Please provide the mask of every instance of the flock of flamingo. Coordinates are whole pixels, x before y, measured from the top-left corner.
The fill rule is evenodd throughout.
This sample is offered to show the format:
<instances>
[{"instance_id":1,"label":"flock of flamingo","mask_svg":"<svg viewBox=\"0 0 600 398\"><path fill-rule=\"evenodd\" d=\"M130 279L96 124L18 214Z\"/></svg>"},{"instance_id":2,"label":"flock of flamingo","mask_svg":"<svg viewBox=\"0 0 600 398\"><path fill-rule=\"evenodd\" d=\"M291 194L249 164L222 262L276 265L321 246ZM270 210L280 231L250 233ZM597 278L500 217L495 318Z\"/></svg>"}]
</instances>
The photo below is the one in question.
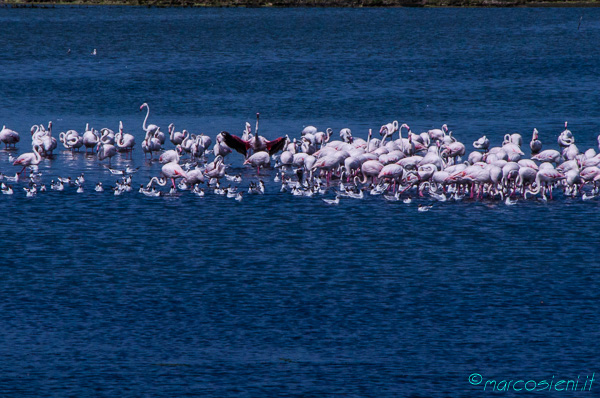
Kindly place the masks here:
<instances>
[{"instance_id":1,"label":"flock of flamingo","mask_svg":"<svg viewBox=\"0 0 600 398\"><path fill-rule=\"evenodd\" d=\"M332 128L321 131L313 126L305 126L299 138L281 137L270 141L258 134L259 113L254 132L247 122L240 137L222 130L214 141L205 134L191 134L186 130L177 133L172 123L164 134L156 124L147 124L150 111L146 102L139 109L147 112L142 124L145 135L141 148L146 158L159 154L158 160L162 165L161 174L136 190L147 196L178 195L187 189L199 197L211 192L241 201L244 193L265 194L265 185L261 177L261 168L276 168L274 181L281 183L280 191L308 197L335 194L335 198L322 198L326 204L338 204L341 198L361 199L368 195L380 195L389 201L401 200L408 204L414 197L428 197L436 201L498 199L511 206L519 199L552 199L554 190L560 190L566 196L588 200L600 194L600 155L592 148L580 152L566 123L558 138L559 150L544 149L535 128L528 148L524 147L521 134L505 134L501 145L492 147L489 139L484 136L472 143L474 150L467 154L467 147L453 136L447 125L417 134L406 124L401 125L396 121L382 125L377 139L369 129L367 140L353 137L351 130L345 127L339 131L340 140L334 140ZM51 156L60 143L69 151L91 150L99 161L108 160L106 167L113 175L121 176L112 189L116 196L132 190L132 175L140 168L114 169L110 167L112 158L118 154L129 158L136 147L135 135L125 133L121 122L117 133L108 128L97 131L87 125L83 135L74 130L59 133L58 140L53 137L51 121L48 126L34 125L31 129L32 151L11 159L13 165L22 167L13 177L0 173L2 194L14 194L11 182L25 181L23 189L29 197L46 190L37 166ZM228 175L225 160L234 150L244 156L244 164L256 168L257 180L250 182L247 191L238 185L242 180L241 175ZM85 179L83 173L75 179L60 178L50 183L50 189L60 191L71 185L77 186L77 192L84 192ZM4 126L0 132L0 139L8 150L20 141L20 134ZM176 149L163 150L167 136ZM170 192L162 191L155 186L165 186L171 181ZM105 190L100 181L93 189L99 193ZM419 211L427 211L431 206L419 205ZM226 189L220 183L225 179L230 183ZM531 158L525 158L525 152L531 152Z\"/></svg>"}]
</instances>

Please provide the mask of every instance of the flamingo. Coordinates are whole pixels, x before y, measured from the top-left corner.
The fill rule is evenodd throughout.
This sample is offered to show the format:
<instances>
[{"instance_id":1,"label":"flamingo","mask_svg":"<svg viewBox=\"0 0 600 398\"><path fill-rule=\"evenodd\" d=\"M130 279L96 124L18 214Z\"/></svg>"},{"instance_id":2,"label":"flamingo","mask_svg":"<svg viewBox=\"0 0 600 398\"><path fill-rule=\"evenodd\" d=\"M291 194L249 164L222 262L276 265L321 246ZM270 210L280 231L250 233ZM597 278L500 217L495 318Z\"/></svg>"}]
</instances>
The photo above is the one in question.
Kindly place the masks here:
<instances>
[{"instance_id":1,"label":"flamingo","mask_svg":"<svg viewBox=\"0 0 600 398\"><path fill-rule=\"evenodd\" d=\"M257 168L257 176L260 172L260 167L268 167L270 164L270 156L268 152L260 151L255 153L246 159L243 164L245 165L249 164Z\"/></svg>"},{"instance_id":2,"label":"flamingo","mask_svg":"<svg viewBox=\"0 0 600 398\"><path fill-rule=\"evenodd\" d=\"M326 132L318 132L314 134L315 138L315 142L316 144L321 146L321 147L329 141L333 132L332 128L328 128L327 127Z\"/></svg>"},{"instance_id":3,"label":"flamingo","mask_svg":"<svg viewBox=\"0 0 600 398\"><path fill-rule=\"evenodd\" d=\"M123 130L123 124L121 120L119 123L119 132L115 136L115 140L117 147L118 152L127 152L131 153L135 147L135 138L132 134L124 133Z\"/></svg>"},{"instance_id":4,"label":"flamingo","mask_svg":"<svg viewBox=\"0 0 600 398\"><path fill-rule=\"evenodd\" d=\"M216 142L214 147L213 150L215 157L219 156L224 157L231 153L232 149L226 144L224 136L222 131L222 133L218 134L216 138Z\"/></svg>"},{"instance_id":5,"label":"flamingo","mask_svg":"<svg viewBox=\"0 0 600 398\"><path fill-rule=\"evenodd\" d=\"M205 148L202 142L203 142L200 136L196 136L196 138L191 146L190 151L191 157L192 159L196 159L202 157L205 151Z\"/></svg>"},{"instance_id":6,"label":"flamingo","mask_svg":"<svg viewBox=\"0 0 600 398\"><path fill-rule=\"evenodd\" d=\"M539 170L536 176L536 190L527 190L526 193L538 194L541 189L544 199L545 197L545 190L548 190L550 194L550 199L552 199L552 183L565 179L565 175L554 169L546 168Z\"/></svg>"},{"instance_id":7,"label":"flamingo","mask_svg":"<svg viewBox=\"0 0 600 398\"><path fill-rule=\"evenodd\" d=\"M394 133L398 131L398 121L396 120L392 122L381 126L380 131L380 135L385 136L393 136Z\"/></svg>"},{"instance_id":8,"label":"flamingo","mask_svg":"<svg viewBox=\"0 0 600 398\"><path fill-rule=\"evenodd\" d=\"M187 173L186 182L193 186L200 183L204 183L205 179L204 175L200 169L194 169L188 172Z\"/></svg>"},{"instance_id":9,"label":"flamingo","mask_svg":"<svg viewBox=\"0 0 600 398\"><path fill-rule=\"evenodd\" d=\"M351 129L347 128L342 128L339 133L341 139L346 143L352 143L353 141L353 139Z\"/></svg>"},{"instance_id":10,"label":"flamingo","mask_svg":"<svg viewBox=\"0 0 600 398\"><path fill-rule=\"evenodd\" d=\"M567 128L568 123L569 122L565 121L565 130L562 131L558 138L558 145L562 147L566 147L576 142L571 131Z\"/></svg>"},{"instance_id":11,"label":"flamingo","mask_svg":"<svg viewBox=\"0 0 600 398\"><path fill-rule=\"evenodd\" d=\"M190 153L192 152L192 147L197 144L196 143L196 136L197 135L193 134L190 135L188 131L184 129L183 131L183 135L184 137L180 146L183 152Z\"/></svg>"},{"instance_id":12,"label":"flamingo","mask_svg":"<svg viewBox=\"0 0 600 398\"><path fill-rule=\"evenodd\" d=\"M539 138L538 131L535 127L533 130L532 138L530 143L530 147L532 155L536 155L537 154L541 151L542 147L542 143L541 142L538 138Z\"/></svg>"},{"instance_id":13,"label":"flamingo","mask_svg":"<svg viewBox=\"0 0 600 398\"><path fill-rule=\"evenodd\" d=\"M199 141L199 142L205 150L209 148L212 144L212 139L208 136L201 133L201 134L197 136L197 138Z\"/></svg>"},{"instance_id":14,"label":"flamingo","mask_svg":"<svg viewBox=\"0 0 600 398\"><path fill-rule=\"evenodd\" d=\"M145 155L150 152L150 159L152 159L152 153L155 152L159 151L161 147L160 141L155 137L155 133L148 131L144 140L142 143L142 149Z\"/></svg>"},{"instance_id":15,"label":"flamingo","mask_svg":"<svg viewBox=\"0 0 600 398\"><path fill-rule=\"evenodd\" d=\"M150 111L149 107L147 103L143 103L140 107L140 111L142 111L145 106L147 110L147 113L142 126L143 130L148 134L149 132L153 134L157 132L159 129L158 125L153 124L147 125L147 120L149 116Z\"/></svg>"},{"instance_id":16,"label":"flamingo","mask_svg":"<svg viewBox=\"0 0 600 398\"><path fill-rule=\"evenodd\" d=\"M79 136L78 132L74 130L68 130L66 133L62 132L59 135L59 139L63 144L66 149L73 151L73 149L79 149L83 144L83 140L81 136Z\"/></svg>"},{"instance_id":17,"label":"flamingo","mask_svg":"<svg viewBox=\"0 0 600 398\"><path fill-rule=\"evenodd\" d=\"M176 189L175 179L182 178L189 179L188 175L181 167L177 162L170 162L164 165L163 165L161 170L163 175L168 178L171 179L172 183L173 189Z\"/></svg>"},{"instance_id":18,"label":"flamingo","mask_svg":"<svg viewBox=\"0 0 600 398\"><path fill-rule=\"evenodd\" d=\"M37 137L35 142L41 149L45 157L46 156L52 156L52 151L57 148L57 143L56 139L52 135L52 121L50 121L48 125L48 130L43 129L41 125L42 131L38 136L36 133ZM34 140L32 140L32 144L34 144Z\"/></svg>"},{"instance_id":19,"label":"flamingo","mask_svg":"<svg viewBox=\"0 0 600 398\"><path fill-rule=\"evenodd\" d=\"M159 158L159 162L162 164L171 163L169 162L174 162L178 163L180 159L181 148L182 147L178 145L175 150L168 150L162 153Z\"/></svg>"},{"instance_id":20,"label":"flamingo","mask_svg":"<svg viewBox=\"0 0 600 398\"><path fill-rule=\"evenodd\" d=\"M331 170L339 165L339 160L336 156L330 155L322 157L317 160L312 167L311 172L313 172L318 169L327 171L327 182L328 186L331 176Z\"/></svg>"},{"instance_id":21,"label":"flamingo","mask_svg":"<svg viewBox=\"0 0 600 398\"><path fill-rule=\"evenodd\" d=\"M307 126L302 130L301 135L304 136L307 134L311 134L313 135L317 133L318 131L316 127L311 125Z\"/></svg>"},{"instance_id":22,"label":"flamingo","mask_svg":"<svg viewBox=\"0 0 600 398\"><path fill-rule=\"evenodd\" d=\"M366 160L361 166L361 172L363 176L363 180L360 182L364 184L367 182L367 176L372 178L373 184L384 166L382 163L377 160Z\"/></svg>"},{"instance_id":23,"label":"flamingo","mask_svg":"<svg viewBox=\"0 0 600 398\"><path fill-rule=\"evenodd\" d=\"M376 178L381 179L392 179L394 183L394 187L393 189L395 194L396 188L396 181L401 178L402 178L404 171L403 167L399 165L394 163L395 164L390 164L383 167Z\"/></svg>"},{"instance_id":24,"label":"flamingo","mask_svg":"<svg viewBox=\"0 0 600 398\"><path fill-rule=\"evenodd\" d=\"M428 135L430 136L431 140L442 141L443 141L448 131L448 127L447 124L443 124L441 128L442 129L432 129L428 131Z\"/></svg>"},{"instance_id":25,"label":"flamingo","mask_svg":"<svg viewBox=\"0 0 600 398\"><path fill-rule=\"evenodd\" d=\"M504 137L503 145L505 145L511 143L518 146L519 148L522 144L522 137L519 133L515 133L513 134L506 134Z\"/></svg>"},{"instance_id":26,"label":"flamingo","mask_svg":"<svg viewBox=\"0 0 600 398\"><path fill-rule=\"evenodd\" d=\"M97 153L98 160L102 161L107 158L109 159L109 165L110 167L112 157L116 155L117 151L115 146L109 143L109 141L105 139L109 133L106 128L102 130L105 130L97 145L96 149Z\"/></svg>"},{"instance_id":27,"label":"flamingo","mask_svg":"<svg viewBox=\"0 0 600 398\"><path fill-rule=\"evenodd\" d=\"M254 137L248 141L246 141L239 137L231 134L223 130L221 133L227 146L244 155L246 159L248 156L248 150L252 149L252 152L267 151L269 155L272 155L283 149L286 143L285 137L279 137L271 141L266 140L264 137L258 135L259 112L256 115L257 119Z\"/></svg>"},{"instance_id":28,"label":"flamingo","mask_svg":"<svg viewBox=\"0 0 600 398\"><path fill-rule=\"evenodd\" d=\"M560 152L559 152L555 150L545 150L530 158L533 160L538 160L542 162L552 162L558 164L560 160L561 156Z\"/></svg>"},{"instance_id":29,"label":"flamingo","mask_svg":"<svg viewBox=\"0 0 600 398\"><path fill-rule=\"evenodd\" d=\"M208 164L205 170L205 176L211 179L214 178L218 179L224 177L226 171L226 167L223 162L224 158L219 155L215 159L212 163Z\"/></svg>"},{"instance_id":30,"label":"flamingo","mask_svg":"<svg viewBox=\"0 0 600 398\"><path fill-rule=\"evenodd\" d=\"M487 151L489 147L490 143L489 139L484 135L479 139L473 142L473 146L477 149L481 149L485 151Z\"/></svg>"},{"instance_id":31,"label":"flamingo","mask_svg":"<svg viewBox=\"0 0 600 398\"><path fill-rule=\"evenodd\" d=\"M33 147L33 152L26 153L22 154L13 162L13 166L23 166L22 170L17 174L21 174L27 167L32 166L37 166L41 161L41 156L39 152L39 148L37 145Z\"/></svg>"},{"instance_id":32,"label":"flamingo","mask_svg":"<svg viewBox=\"0 0 600 398\"><path fill-rule=\"evenodd\" d=\"M107 144L115 145L115 135L114 131L108 128L102 128L100 131L100 140Z\"/></svg>"},{"instance_id":33,"label":"flamingo","mask_svg":"<svg viewBox=\"0 0 600 398\"><path fill-rule=\"evenodd\" d=\"M521 186L521 194L524 195L525 193L526 187L528 184L530 188L535 181L537 176L537 170L533 168L525 166L520 167L518 172L518 176L516 180L516 186Z\"/></svg>"},{"instance_id":34,"label":"flamingo","mask_svg":"<svg viewBox=\"0 0 600 398\"><path fill-rule=\"evenodd\" d=\"M168 127L169 137L171 142L175 145L180 145L185 137L183 133L181 132L175 132L174 124L172 122Z\"/></svg>"},{"instance_id":35,"label":"flamingo","mask_svg":"<svg viewBox=\"0 0 600 398\"><path fill-rule=\"evenodd\" d=\"M5 145L6 150L10 144L15 148L15 146L20 140L20 135L16 131L6 128L6 126L3 126L2 130L0 132L0 142L3 142Z\"/></svg>"},{"instance_id":36,"label":"flamingo","mask_svg":"<svg viewBox=\"0 0 600 398\"><path fill-rule=\"evenodd\" d=\"M86 124L85 132L84 133L82 138L87 154L87 149L91 148L93 150L97 145L99 141L99 137L97 132L93 127L90 131L89 126L89 124Z\"/></svg>"}]
</instances>

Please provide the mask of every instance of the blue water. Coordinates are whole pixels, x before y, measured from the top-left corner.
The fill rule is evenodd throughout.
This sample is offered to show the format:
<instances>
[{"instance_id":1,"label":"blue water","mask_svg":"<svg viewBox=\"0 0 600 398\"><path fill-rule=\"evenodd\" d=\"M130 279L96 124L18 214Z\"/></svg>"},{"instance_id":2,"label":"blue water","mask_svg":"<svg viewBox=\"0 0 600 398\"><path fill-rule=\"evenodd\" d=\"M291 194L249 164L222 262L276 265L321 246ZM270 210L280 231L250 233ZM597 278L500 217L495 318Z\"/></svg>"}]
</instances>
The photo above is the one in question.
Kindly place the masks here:
<instances>
[{"instance_id":1,"label":"blue water","mask_svg":"<svg viewBox=\"0 0 600 398\"><path fill-rule=\"evenodd\" d=\"M272 170L262 172L268 188L265 196L247 195L241 203L211 194L201 199L187 192L176 198L149 198L135 192L118 196L93 192L94 183L114 184L115 179L94 157L60 151L39 166L44 181L85 172L85 193L49 191L27 199L19 182L14 196L1 195L0 242L0 391L7 396L203 396L482 397L484 386L468 384L471 373L502 380L590 377L599 367L599 202L560 198L546 203L530 201L511 206L489 201L435 204L428 213L417 212L417 204L389 203L378 197L342 201L339 206L327 206L318 198L302 198L279 192ZM151 104L150 123L214 135L223 129L237 134L260 111L262 135L273 138L286 133L296 138L305 125L351 129L358 138L395 118L420 132L446 123L465 144L486 133L497 146L505 133L521 132L527 142L535 126L546 148L556 148L556 138L567 119L581 150L595 146L600 127L600 9L169 9L82 7L83 8L0 9L0 122L22 133L17 152L0 151L0 172L15 174L8 155L30 151L29 126L54 121L54 133L91 126L117 129L120 119L139 144L143 141L141 103ZM134 187L159 174L160 164L145 160L139 145L131 160L115 157L113 167L142 166L134 178ZM242 168L240 155L233 154L230 174L243 173L242 188L255 179L254 170Z\"/></svg>"}]
</instances>

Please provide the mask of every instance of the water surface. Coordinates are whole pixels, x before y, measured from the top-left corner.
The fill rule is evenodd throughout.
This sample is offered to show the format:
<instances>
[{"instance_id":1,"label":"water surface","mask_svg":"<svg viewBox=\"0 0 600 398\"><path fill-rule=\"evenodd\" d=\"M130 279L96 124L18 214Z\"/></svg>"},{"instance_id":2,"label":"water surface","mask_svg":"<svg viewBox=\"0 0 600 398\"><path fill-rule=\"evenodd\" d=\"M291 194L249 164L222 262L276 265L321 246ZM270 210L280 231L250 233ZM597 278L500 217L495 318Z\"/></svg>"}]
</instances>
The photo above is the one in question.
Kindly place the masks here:
<instances>
[{"instance_id":1,"label":"water surface","mask_svg":"<svg viewBox=\"0 0 600 398\"><path fill-rule=\"evenodd\" d=\"M0 251L1 391L12 396L405 396L482 396L482 387L468 384L471 373L499 379L577 378L597 371L599 279L598 202L562 198L546 203L520 201L515 207L493 202L436 203L428 213L417 212L417 204L389 203L374 197L327 206L320 200L281 194L271 171L264 171L267 195L245 197L241 203L214 195L148 198L136 193L119 196L91 190L98 180L113 186L115 178L92 157L61 151L40 166L45 184L59 176L86 174L86 192L77 195L74 188L26 199L20 183L15 196L1 196ZM150 123L213 135L224 129L237 134L260 111L262 135L272 138L285 134L297 137L304 125L351 129L358 138L395 119L419 132L447 123L455 136L467 144L486 133L497 146L505 133L521 132L527 142L535 126L546 148L556 148L556 138L567 119L581 149L595 147L599 131L600 13L597 9L173 9L82 7L45 9L0 9L0 97L1 123L22 133L18 154L30 150L29 126L53 120L55 133L90 125L117 129L119 120L142 143L140 103L150 103ZM145 160L139 146L132 159L114 158L115 167L142 166L134 178L135 187L159 173L160 165ZM257 177L234 154L230 174L243 173L242 188ZM0 172L14 174L7 151L0 151Z\"/></svg>"}]
</instances>

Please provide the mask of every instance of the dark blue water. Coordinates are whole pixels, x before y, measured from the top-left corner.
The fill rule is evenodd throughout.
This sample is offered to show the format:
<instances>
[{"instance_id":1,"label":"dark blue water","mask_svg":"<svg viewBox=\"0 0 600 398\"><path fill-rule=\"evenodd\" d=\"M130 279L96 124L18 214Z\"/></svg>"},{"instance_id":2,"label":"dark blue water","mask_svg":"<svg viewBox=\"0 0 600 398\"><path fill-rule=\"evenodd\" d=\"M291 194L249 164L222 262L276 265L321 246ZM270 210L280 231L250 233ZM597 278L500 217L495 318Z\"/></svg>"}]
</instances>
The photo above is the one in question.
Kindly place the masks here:
<instances>
[{"instance_id":1,"label":"dark blue water","mask_svg":"<svg viewBox=\"0 0 600 398\"><path fill-rule=\"evenodd\" d=\"M245 197L241 203L211 194L202 199L187 192L176 198L147 198L136 192L119 196L91 190L98 180L110 185L116 180L94 157L60 151L39 166L45 183L59 176L86 174L86 191L78 195L73 187L26 198L19 182L12 197L2 194L0 226L0 391L7 396L303 396L478 397L491 392L469 382L469 374L500 380L584 379L599 371L599 202L560 198L547 203L522 202L510 207L494 202L437 203L428 213L417 212L417 204L389 203L378 197L342 201L339 206L327 206L320 200L280 193L270 170L264 171L267 195ZM600 127L600 9L294 9L290 10L95 8L0 9L0 122L22 133L17 152L0 151L0 172L15 174L8 155L30 151L29 126L53 120L55 134L73 128L81 132L85 124L117 130L119 120L142 143L140 103L150 103L150 123L214 135L223 129L236 133L259 112L264 136L298 136L304 125L351 129L356 137L397 118L419 132L446 123L465 144L486 133L497 146L505 133L520 132L527 140L536 126L546 147L556 147L556 137L567 119L581 149L595 146ZM113 166L142 166L134 178L134 187L159 174L160 164L145 160L139 146L132 160L116 157ZM256 178L234 153L230 174L243 173L242 188ZM561 396L580 396L583 392L562 392Z\"/></svg>"}]
</instances>

